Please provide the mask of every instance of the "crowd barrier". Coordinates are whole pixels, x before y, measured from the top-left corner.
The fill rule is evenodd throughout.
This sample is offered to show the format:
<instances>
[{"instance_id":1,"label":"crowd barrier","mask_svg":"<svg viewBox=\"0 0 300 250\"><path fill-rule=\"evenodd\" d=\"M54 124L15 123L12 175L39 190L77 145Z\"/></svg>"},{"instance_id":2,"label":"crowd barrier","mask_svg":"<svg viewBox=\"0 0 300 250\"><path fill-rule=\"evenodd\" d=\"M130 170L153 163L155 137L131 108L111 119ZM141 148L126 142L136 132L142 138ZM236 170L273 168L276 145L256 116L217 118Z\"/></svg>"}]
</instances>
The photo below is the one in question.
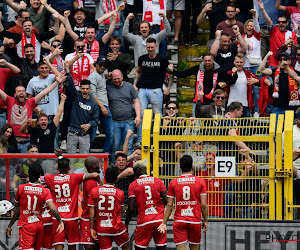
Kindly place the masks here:
<instances>
[{"instance_id":1,"label":"crowd barrier","mask_svg":"<svg viewBox=\"0 0 300 250\"><path fill-rule=\"evenodd\" d=\"M161 178L168 187L170 181L180 175L179 160L182 155L191 155L193 159L195 175L200 176L206 182L208 197L208 213L211 218L277 220L293 220L293 208L298 206L293 205L293 167L292 132L294 120L293 112L287 111L285 116L272 114L269 118L219 118L203 119L174 117L176 118L163 117L159 114L155 114L154 123L152 109L144 112L142 151L142 157L148 168L148 173L153 172L153 176ZM282 143L282 131L286 132Z\"/></svg>"}]
</instances>

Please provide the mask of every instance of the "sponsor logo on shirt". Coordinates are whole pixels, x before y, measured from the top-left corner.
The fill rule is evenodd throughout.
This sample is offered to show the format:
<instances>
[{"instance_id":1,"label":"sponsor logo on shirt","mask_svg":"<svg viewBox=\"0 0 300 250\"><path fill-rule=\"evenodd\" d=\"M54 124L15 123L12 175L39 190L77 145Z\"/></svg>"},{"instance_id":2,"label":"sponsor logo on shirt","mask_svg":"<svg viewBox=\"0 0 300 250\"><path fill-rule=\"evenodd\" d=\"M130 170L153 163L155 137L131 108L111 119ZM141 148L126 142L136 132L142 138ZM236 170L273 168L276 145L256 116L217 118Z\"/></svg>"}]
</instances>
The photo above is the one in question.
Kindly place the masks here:
<instances>
[{"instance_id":1,"label":"sponsor logo on shirt","mask_svg":"<svg viewBox=\"0 0 300 250\"><path fill-rule=\"evenodd\" d=\"M68 175L64 175L62 176L54 176L54 181L69 181L70 180L70 176Z\"/></svg>"},{"instance_id":2,"label":"sponsor logo on shirt","mask_svg":"<svg viewBox=\"0 0 300 250\"><path fill-rule=\"evenodd\" d=\"M46 129L44 132L44 135L46 135L50 134L50 129Z\"/></svg>"},{"instance_id":3,"label":"sponsor logo on shirt","mask_svg":"<svg viewBox=\"0 0 300 250\"><path fill-rule=\"evenodd\" d=\"M193 209L194 208L189 207L186 209L182 209L181 212L181 216L194 216Z\"/></svg>"},{"instance_id":4,"label":"sponsor logo on shirt","mask_svg":"<svg viewBox=\"0 0 300 250\"><path fill-rule=\"evenodd\" d=\"M38 217L35 215L28 217L28 223L34 223L39 221Z\"/></svg>"},{"instance_id":5,"label":"sponsor logo on shirt","mask_svg":"<svg viewBox=\"0 0 300 250\"><path fill-rule=\"evenodd\" d=\"M79 102L80 109L81 108L85 110L90 111L91 110L91 106L89 105L87 105L81 102Z\"/></svg>"},{"instance_id":6,"label":"sponsor logo on shirt","mask_svg":"<svg viewBox=\"0 0 300 250\"><path fill-rule=\"evenodd\" d=\"M43 189L40 187L25 186L24 189L26 191L41 192L42 192Z\"/></svg>"},{"instance_id":7,"label":"sponsor logo on shirt","mask_svg":"<svg viewBox=\"0 0 300 250\"><path fill-rule=\"evenodd\" d=\"M157 209L156 211L155 207L151 206L151 207L146 209L145 211L145 215L156 214L158 214Z\"/></svg>"},{"instance_id":8,"label":"sponsor logo on shirt","mask_svg":"<svg viewBox=\"0 0 300 250\"><path fill-rule=\"evenodd\" d=\"M179 201L175 204L177 204L177 206L184 205L190 205L188 206L193 205L191 206L197 205L197 201Z\"/></svg>"},{"instance_id":9,"label":"sponsor logo on shirt","mask_svg":"<svg viewBox=\"0 0 300 250\"><path fill-rule=\"evenodd\" d=\"M112 219L108 219L106 220L101 220L100 225L102 227L113 227L112 223Z\"/></svg>"},{"instance_id":10,"label":"sponsor logo on shirt","mask_svg":"<svg viewBox=\"0 0 300 250\"><path fill-rule=\"evenodd\" d=\"M106 216L109 217L107 218L112 217L112 213L99 212L99 216Z\"/></svg>"},{"instance_id":11,"label":"sponsor logo on shirt","mask_svg":"<svg viewBox=\"0 0 300 250\"><path fill-rule=\"evenodd\" d=\"M154 182L154 177L145 177L147 178L137 179L137 183L140 184L142 184L146 182Z\"/></svg>"},{"instance_id":12,"label":"sponsor logo on shirt","mask_svg":"<svg viewBox=\"0 0 300 250\"><path fill-rule=\"evenodd\" d=\"M220 53L220 56L223 58L228 58L232 56L232 53L231 52L227 52L227 53L222 54L224 53Z\"/></svg>"},{"instance_id":13,"label":"sponsor logo on shirt","mask_svg":"<svg viewBox=\"0 0 300 250\"><path fill-rule=\"evenodd\" d=\"M62 206L58 207L58 212L70 212L70 207L67 203L65 206Z\"/></svg>"},{"instance_id":14,"label":"sponsor logo on shirt","mask_svg":"<svg viewBox=\"0 0 300 250\"><path fill-rule=\"evenodd\" d=\"M57 203L61 203L66 202L64 203L69 202L73 201L72 200L72 198L68 197L70 198L60 198L56 199L56 200Z\"/></svg>"},{"instance_id":15,"label":"sponsor logo on shirt","mask_svg":"<svg viewBox=\"0 0 300 250\"><path fill-rule=\"evenodd\" d=\"M156 67L160 67L160 62L155 62L147 61L143 61L142 64L142 66L147 67L153 68Z\"/></svg>"},{"instance_id":16,"label":"sponsor logo on shirt","mask_svg":"<svg viewBox=\"0 0 300 250\"><path fill-rule=\"evenodd\" d=\"M102 187L100 188L99 189L99 194L101 192L112 193L116 193L116 189L112 188L108 188Z\"/></svg>"},{"instance_id":17,"label":"sponsor logo on shirt","mask_svg":"<svg viewBox=\"0 0 300 250\"><path fill-rule=\"evenodd\" d=\"M195 177L187 177L185 178L181 178L177 179L178 184L182 184L183 182L187 183L188 182L195 182Z\"/></svg>"}]
</instances>

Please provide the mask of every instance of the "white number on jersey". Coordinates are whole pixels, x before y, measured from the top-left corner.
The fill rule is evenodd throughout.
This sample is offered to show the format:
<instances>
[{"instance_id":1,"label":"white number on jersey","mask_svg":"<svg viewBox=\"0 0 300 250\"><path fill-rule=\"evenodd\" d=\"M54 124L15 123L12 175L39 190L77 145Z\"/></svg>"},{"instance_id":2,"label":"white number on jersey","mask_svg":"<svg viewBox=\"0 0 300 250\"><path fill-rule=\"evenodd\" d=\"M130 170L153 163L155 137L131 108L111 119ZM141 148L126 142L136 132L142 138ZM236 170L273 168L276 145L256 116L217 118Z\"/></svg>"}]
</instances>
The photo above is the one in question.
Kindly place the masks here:
<instances>
[{"instance_id":1,"label":"white number on jersey","mask_svg":"<svg viewBox=\"0 0 300 250\"><path fill-rule=\"evenodd\" d=\"M185 200L189 200L190 198L190 187L189 186L185 186L182 188L183 194L183 199Z\"/></svg>"},{"instance_id":2,"label":"white number on jersey","mask_svg":"<svg viewBox=\"0 0 300 250\"><path fill-rule=\"evenodd\" d=\"M70 196L70 188L68 183L64 183L61 187L60 185L55 185L55 193L57 193L56 198L61 198L62 196L65 197L65 198Z\"/></svg>"},{"instance_id":3,"label":"white number on jersey","mask_svg":"<svg viewBox=\"0 0 300 250\"><path fill-rule=\"evenodd\" d=\"M29 195L27 195L28 206L28 210L33 210L33 212L36 208L37 203L38 199L35 195L33 198L33 205L31 208L31 196Z\"/></svg>"},{"instance_id":4,"label":"white number on jersey","mask_svg":"<svg viewBox=\"0 0 300 250\"><path fill-rule=\"evenodd\" d=\"M100 195L99 199L100 197L100 199L98 203L98 209L101 210L105 210L105 207L102 205L105 201L106 197L102 195ZM114 209L114 204L115 198L112 196L108 196L108 203L111 205L108 207L108 211L109 209L110 211Z\"/></svg>"},{"instance_id":5,"label":"white number on jersey","mask_svg":"<svg viewBox=\"0 0 300 250\"><path fill-rule=\"evenodd\" d=\"M152 198L151 187L147 185L145 187L145 193L148 194L147 199L148 200L150 200Z\"/></svg>"}]
</instances>

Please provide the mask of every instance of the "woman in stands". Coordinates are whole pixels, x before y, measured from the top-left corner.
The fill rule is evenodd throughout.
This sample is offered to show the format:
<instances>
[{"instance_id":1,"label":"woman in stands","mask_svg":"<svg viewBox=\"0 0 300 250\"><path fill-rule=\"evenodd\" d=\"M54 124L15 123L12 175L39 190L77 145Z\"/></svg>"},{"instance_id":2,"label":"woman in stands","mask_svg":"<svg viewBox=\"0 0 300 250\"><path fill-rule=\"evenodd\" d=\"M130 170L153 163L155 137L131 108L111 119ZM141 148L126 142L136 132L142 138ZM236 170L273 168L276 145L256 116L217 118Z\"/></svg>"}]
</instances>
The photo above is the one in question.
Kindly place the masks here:
<instances>
[{"instance_id":1,"label":"woman in stands","mask_svg":"<svg viewBox=\"0 0 300 250\"><path fill-rule=\"evenodd\" d=\"M3 152L12 153L18 153L17 142L13 133L13 129L11 125L6 124L1 128L0 135L0 153L5 153Z\"/></svg>"}]
</instances>

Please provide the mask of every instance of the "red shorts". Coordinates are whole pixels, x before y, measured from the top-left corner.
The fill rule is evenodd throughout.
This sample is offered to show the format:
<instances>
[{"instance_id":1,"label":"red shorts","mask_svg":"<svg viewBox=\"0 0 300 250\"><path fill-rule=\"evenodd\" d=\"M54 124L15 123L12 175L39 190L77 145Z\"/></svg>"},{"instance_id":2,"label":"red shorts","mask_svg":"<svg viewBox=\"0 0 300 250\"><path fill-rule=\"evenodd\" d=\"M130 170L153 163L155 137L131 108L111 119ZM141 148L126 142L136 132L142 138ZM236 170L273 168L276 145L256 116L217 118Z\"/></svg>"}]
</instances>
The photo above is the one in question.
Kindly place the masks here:
<instances>
[{"instance_id":1,"label":"red shorts","mask_svg":"<svg viewBox=\"0 0 300 250\"><path fill-rule=\"evenodd\" d=\"M48 249L52 249L52 226L54 225L50 224L52 225L44 225L43 228L44 226L43 238L43 242L42 246L44 250Z\"/></svg>"},{"instance_id":2,"label":"red shorts","mask_svg":"<svg viewBox=\"0 0 300 250\"><path fill-rule=\"evenodd\" d=\"M128 242L129 242L129 238L128 233L126 229L125 229L119 234L108 236L98 235L99 245L101 250L107 250L112 249L112 242L115 241L118 246L121 247Z\"/></svg>"},{"instance_id":3,"label":"red shorts","mask_svg":"<svg viewBox=\"0 0 300 250\"><path fill-rule=\"evenodd\" d=\"M95 245L94 240L91 235L90 228L90 224L89 220L83 220L81 217L80 221L80 225L81 239L81 244L86 244Z\"/></svg>"},{"instance_id":4,"label":"red shorts","mask_svg":"<svg viewBox=\"0 0 300 250\"><path fill-rule=\"evenodd\" d=\"M75 220L65 221L63 221L64 225L64 231L60 233L59 233L56 231L59 223L58 222L57 220L53 220L53 228L52 233L53 237L52 246L53 246L66 243L65 242L66 239L68 244L69 245L73 245L80 244L79 222L76 218Z\"/></svg>"},{"instance_id":5,"label":"red shorts","mask_svg":"<svg viewBox=\"0 0 300 250\"><path fill-rule=\"evenodd\" d=\"M191 244L200 244L201 240L201 228L202 224L195 224L180 222L174 222L173 227L174 241L175 245L182 244L188 242Z\"/></svg>"},{"instance_id":6,"label":"red shorts","mask_svg":"<svg viewBox=\"0 0 300 250\"><path fill-rule=\"evenodd\" d=\"M135 245L138 247L143 248L147 248L153 236L153 238L156 246L163 246L167 245L167 233L165 232L164 234L160 233L157 229L162 222L162 221L152 223L141 226L137 226L136 228L135 235Z\"/></svg>"},{"instance_id":7,"label":"red shorts","mask_svg":"<svg viewBox=\"0 0 300 250\"><path fill-rule=\"evenodd\" d=\"M41 221L33 223L27 224L19 228L19 249L39 249L42 247L43 239L43 223Z\"/></svg>"}]
</instances>

